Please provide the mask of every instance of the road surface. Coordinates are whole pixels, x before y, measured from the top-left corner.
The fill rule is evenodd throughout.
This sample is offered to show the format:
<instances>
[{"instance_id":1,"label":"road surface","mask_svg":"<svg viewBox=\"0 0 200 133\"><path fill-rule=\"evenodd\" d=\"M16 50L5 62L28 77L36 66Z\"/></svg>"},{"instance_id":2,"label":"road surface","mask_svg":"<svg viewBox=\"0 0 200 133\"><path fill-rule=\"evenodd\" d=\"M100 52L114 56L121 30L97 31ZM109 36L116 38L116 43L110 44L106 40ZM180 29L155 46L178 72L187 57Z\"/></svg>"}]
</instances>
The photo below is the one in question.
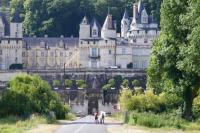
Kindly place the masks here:
<instances>
[{"instance_id":1,"label":"road surface","mask_svg":"<svg viewBox=\"0 0 200 133\"><path fill-rule=\"evenodd\" d=\"M106 123L106 122L105 120L105 124L95 124L94 120L94 116L87 116L85 117L80 119L67 124L62 126L60 129L58 129L56 133L107 133L107 125L113 124L111 123Z\"/></svg>"}]
</instances>

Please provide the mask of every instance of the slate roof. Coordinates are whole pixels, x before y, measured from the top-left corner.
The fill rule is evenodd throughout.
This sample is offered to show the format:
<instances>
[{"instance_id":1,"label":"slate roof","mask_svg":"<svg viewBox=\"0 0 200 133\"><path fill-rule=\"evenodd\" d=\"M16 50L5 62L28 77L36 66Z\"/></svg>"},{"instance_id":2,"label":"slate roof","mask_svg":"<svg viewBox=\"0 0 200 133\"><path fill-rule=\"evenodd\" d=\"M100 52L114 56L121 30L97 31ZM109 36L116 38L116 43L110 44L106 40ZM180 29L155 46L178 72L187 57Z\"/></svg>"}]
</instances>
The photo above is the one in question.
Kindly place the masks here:
<instances>
[{"instance_id":1,"label":"slate roof","mask_svg":"<svg viewBox=\"0 0 200 133\"><path fill-rule=\"evenodd\" d=\"M5 36L9 36L10 34L10 22L9 21L10 13L8 10L6 13L2 13L0 10L0 16L2 19L3 23L5 26Z\"/></svg>"},{"instance_id":2,"label":"slate roof","mask_svg":"<svg viewBox=\"0 0 200 133\"><path fill-rule=\"evenodd\" d=\"M11 22L17 23L21 23L22 21L21 17L20 16L19 10L17 8L16 11L14 15L11 20Z\"/></svg>"},{"instance_id":3,"label":"slate roof","mask_svg":"<svg viewBox=\"0 0 200 133\"><path fill-rule=\"evenodd\" d=\"M26 45L31 46L40 46L40 45L41 42L45 42L46 45L50 47L56 47L61 43L59 42L63 41L64 45L68 47L74 47L78 45L79 41L79 39L77 38L69 38L65 37L67 38L56 37L58 38L54 37L24 37L23 40Z\"/></svg>"}]
</instances>

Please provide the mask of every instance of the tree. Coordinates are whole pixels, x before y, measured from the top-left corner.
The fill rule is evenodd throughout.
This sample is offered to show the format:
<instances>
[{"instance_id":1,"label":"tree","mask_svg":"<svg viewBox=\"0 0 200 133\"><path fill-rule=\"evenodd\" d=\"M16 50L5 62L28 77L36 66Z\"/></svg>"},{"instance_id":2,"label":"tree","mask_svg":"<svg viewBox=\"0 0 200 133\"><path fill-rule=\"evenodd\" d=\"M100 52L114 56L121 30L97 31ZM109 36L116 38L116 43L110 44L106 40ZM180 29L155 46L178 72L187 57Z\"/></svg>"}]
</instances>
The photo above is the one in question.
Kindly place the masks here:
<instances>
[{"instance_id":1,"label":"tree","mask_svg":"<svg viewBox=\"0 0 200 133\"><path fill-rule=\"evenodd\" d=\"M186 0L179 1L171 0L165 0L162 5L161 12L161 34L158 40L154 42L153 47L153 52L148 70L148 85L156 90L160 92L164 90L165 91L172 91L183 97L184 100L183 117L189 120L192 118L192 108L193 100L196 96L200 86L199 84L200 76L199 66L200 62L199 60L200 54L198 50L199 35L200 31L199 24L199 1L197 0L192 1Z\"/></svg>"},{"instance_id":2,"label":"tree","mask_svg":"<svg viewBox=\"0 0 200 133\"><path fill-rule=\"evenodd\" d=\"M65 118L65 114L69 113L69 108L66 106L62 104L61 99L58 94L52 91L50 86L47 82L43 80L38 76L36 75L32 76L24 74L22 75L18 75L13 79L10 82L10 87L4 94L1 100L0 101L0 106L1 110L0 112L0 116L14 115L25 116L29 115L32 113L36 113L43 114L41 115L47 114L51 111L54 111L58 119L63 118Z\"/></svg>"},{"instance_id":3,"label":"tree","mask_svg":"<svg viewBox=\"0 0 200 133\"><path fill-rule=\"evenodd\" d=\"M31 36L33 35L42 36L46 34L50 36L58 36L62 35L69 36L73 35L74 36L78 36L79 25L82 19L85 14L89 17L90 21L94 16L99 20L100 24L104 24L103 23L107 14L108 8L108 4L111 12L114 18L117 22L118 32L120 31L120 24L125 7L126 7L129 12L130 16L132 15L132 3L139 0L125 0L127 1L121 0L82 0L11 0L11 15L12 17L18 8L20 13L23 19L24 29L25 35ZM162 0L144 0L147 10L148 14L154 16L159 23L160 17L160 7ZM7 0L2 0L5 1Z\"/></svg>"}]
</instances>

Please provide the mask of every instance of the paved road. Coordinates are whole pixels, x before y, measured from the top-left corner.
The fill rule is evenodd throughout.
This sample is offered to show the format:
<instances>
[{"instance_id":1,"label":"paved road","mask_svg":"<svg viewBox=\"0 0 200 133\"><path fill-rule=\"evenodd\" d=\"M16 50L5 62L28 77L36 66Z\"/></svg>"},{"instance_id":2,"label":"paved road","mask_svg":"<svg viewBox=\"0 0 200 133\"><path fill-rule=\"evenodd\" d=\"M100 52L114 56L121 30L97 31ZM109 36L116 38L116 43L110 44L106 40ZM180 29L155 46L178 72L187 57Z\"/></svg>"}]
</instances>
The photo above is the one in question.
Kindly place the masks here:
<instances>
[{"instance_id":1,"label":"paved road","mask_svg":"<svg viewBox=\"0 0 200 133\"><path fill-rule=\"evenodd\" d=\"M92 116L88 116L80 119L67 124L61 127L56 133L107 133L107 125L110 123L100 124L95 124L94 121L94 117Z\"/></svg>"}]
</instances>

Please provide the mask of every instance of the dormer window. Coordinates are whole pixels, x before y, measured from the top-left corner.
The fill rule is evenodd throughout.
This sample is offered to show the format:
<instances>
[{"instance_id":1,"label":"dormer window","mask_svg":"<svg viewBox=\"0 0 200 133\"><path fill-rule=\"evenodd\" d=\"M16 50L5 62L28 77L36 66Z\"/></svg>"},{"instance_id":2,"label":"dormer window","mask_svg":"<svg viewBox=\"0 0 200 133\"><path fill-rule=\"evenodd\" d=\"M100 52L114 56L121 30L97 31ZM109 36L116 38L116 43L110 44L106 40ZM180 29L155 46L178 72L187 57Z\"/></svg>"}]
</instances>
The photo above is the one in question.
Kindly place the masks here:
<instances>
[{"instance_id":1,"label":"dormer window","mask_svg":"<svg viewBox=\"0 0 200 133\"><path fill-rule=\"evenodd\" d=\"M95 37L97 34L97 30L95 29L93 29L92 33Z\"/></svg>"}]
</instances>

